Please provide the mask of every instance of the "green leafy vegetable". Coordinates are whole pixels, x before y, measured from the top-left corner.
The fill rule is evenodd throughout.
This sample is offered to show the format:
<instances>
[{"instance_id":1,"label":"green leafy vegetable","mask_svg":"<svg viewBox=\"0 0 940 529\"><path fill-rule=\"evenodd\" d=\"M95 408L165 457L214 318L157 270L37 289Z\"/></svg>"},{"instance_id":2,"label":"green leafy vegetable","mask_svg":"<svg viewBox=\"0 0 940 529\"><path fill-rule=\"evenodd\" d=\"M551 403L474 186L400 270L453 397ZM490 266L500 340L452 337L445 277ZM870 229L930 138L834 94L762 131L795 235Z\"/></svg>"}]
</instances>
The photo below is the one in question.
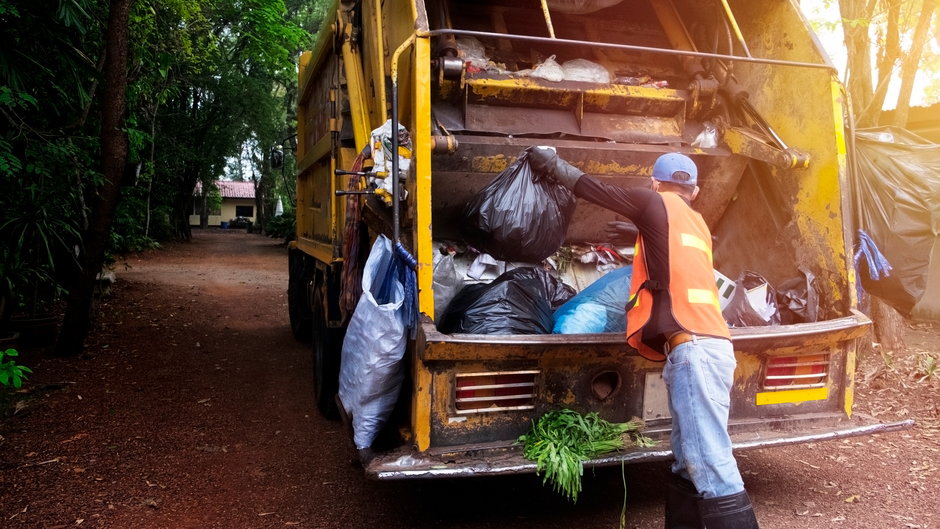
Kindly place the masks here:
<instances>
[{"instance_id":1,"label":"green leafy vegetable","mask_svg":"<svg viewBox=\"0 0 940 529\"><path fill-rule=\"evenodd\" d=\"M640 434L644 424L639 418L623 423L612 423L600 418L595 411L584 415L569 409L549 411L533 424L532 430L517 440L524 445L523 454L526 458L537 463L537 472L544 475L543 484L550 481L556 490L575 502L581 489L581 478L583 474L583 462L603 454L624 448L626 435L632 444L642 447L652 447L656 442Z\"/></svg>"}]
</instances>

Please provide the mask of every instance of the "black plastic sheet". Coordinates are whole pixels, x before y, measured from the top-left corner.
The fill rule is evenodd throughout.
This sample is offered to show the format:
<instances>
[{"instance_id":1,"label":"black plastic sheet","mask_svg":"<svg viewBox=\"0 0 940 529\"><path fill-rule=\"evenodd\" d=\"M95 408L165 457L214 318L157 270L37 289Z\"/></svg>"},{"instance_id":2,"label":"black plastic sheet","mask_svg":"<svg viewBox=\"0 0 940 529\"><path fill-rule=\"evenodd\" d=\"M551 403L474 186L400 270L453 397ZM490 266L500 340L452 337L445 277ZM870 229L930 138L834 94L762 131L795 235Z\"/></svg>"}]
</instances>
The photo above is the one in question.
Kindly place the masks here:
<instances>
[{"instance_id":1,"label":"black plastic sheet","mask_svg":"<svg viewBox=\"0 0 940 529\"><path fill-rule=\"evenodd\" d=\"M858 226L871 236L892 267L890 275L872 279L865 260L860 260L858 276L866 291L884 300L906 316L924 295L930 271L930 254L940 239L939 226L934 225L940 217L940 147L908 131L892 127L858 130L856 136L857 169L851 180Z\"/></svg>"},{"instance_id":2,"label":"black plastic sheet","mask_svg":"<svg viewBox=\"0 0 940 529\"><path fill-rule=\"evenodd\" d=\"M576 199L569 189L540 178L531 169L527 159L527 153L523 152L518 159L475 195L464 209L465 235L470 243L500 260L537 263L553 254L564 242L569 222L575 209Z\"/></svg>"},{"instance_id":3,"label":"black plastic sheet","mask_svg":"<svg viewBox=\"0 0 940 529\"><path fill-rule=\"evenodd\" d=\"M452 300L445 311L438 326L439 331L446 333L491 334L550 334L553 327L553 310L575 295L575 291L540 268L522 267L504 273L488 284L475 284L464 287Z\"/></svg>"},{"instance_id":4,"label":"black plastic sheet","mask_svg":"<svg viewBox=\"0 0 940 529\"><path fill-rule=\"evenodd\" d=\"M815 276L810 272L801 268L802 276L787 280L777 286L777 304L782 324L791 324L815 322L818 318L819 304L818 292L815 283Z\"/></svg>"},{"instance_id":5,"label":"black plastic sheet","mask_svg":"<svg viewBox=\"0 0 940 529\"><path fill-rule=\"evenodd\" d=\"M735 282L735 289L728 304L721 312L730 327L741 327L779 325L781 321L776 299L776 291L763 276L751 271L744 271ZM763 295L748 295L748 291L763 292ZM765 286L764 290L759 289Z\"/></svg>"}]
</instances>

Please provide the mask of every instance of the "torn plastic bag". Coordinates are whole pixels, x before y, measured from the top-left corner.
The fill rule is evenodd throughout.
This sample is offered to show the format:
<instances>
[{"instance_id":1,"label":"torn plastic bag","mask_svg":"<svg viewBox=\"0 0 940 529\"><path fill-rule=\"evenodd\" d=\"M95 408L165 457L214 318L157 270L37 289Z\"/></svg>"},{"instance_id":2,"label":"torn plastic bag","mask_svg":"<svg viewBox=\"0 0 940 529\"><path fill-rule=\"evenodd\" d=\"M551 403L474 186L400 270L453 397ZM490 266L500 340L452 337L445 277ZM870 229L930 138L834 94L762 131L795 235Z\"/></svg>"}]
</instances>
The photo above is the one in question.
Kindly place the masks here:
<instances>
[{"instance_id":1,"label":"torn plastic bag","mask_svg":"<svg viewBox=\"0 0 940 529\"><path fill-rule=\"evenodd\" d=\"M888 275L875 273L866 262L860 263L859 279L867 292L882 299L903 314L924 317L940 315L940 281L929 279L940 277L940 223L940 147L906 130L890 127L856 131L856 171L849 172L857 219L857 226L866 232L893 268Z\"/></svg>"},{"instance_id":2,"label":"torn plastic bag","mask_svg":"<svg viewBox=\"0 0 940 529\"><path fill-rule=\"evenodd\" d=\"M541 78L550 81L559 82L565 79L565 72L561 65L555 60L555 55L552 55L543 62L533 68L529 75L532 77Z\"/></svg>"},{"instance_id":3,"label":"torn plastic bag","mask_svg":"<svg viewBox=\"0 0 940 529\"><path fill-rule=\"evenodd\" d=\"M564 79L567 81L576 81L609 84L611 79L609 71L602 65L583 59L574 59L565 62L561 66L564 73Z\"/></svg>"},{"instance_id":4,"label":"torn plastic bag","mask_svg":"<svg viewBox=\"0 0 940 529\"><path fill-rule=\"evenodd\" d=\"M780 324L780 315L776 305L776 293L764 277L752 271L744 271L735 282L735 287L730 301L722 312L725 319L731 327L742 327L776 325Z\"/></svg>"},{"instance_id":5,"label":"torn plastic bag","mask_svg":"<svg viewBox=\"0 0 940 529\"><path fill-rule=\"evenodd\" d=\"M542 179L531 170L528 160L528 155L525 151L511 165L477 193L466 205L463 214L466 239L473 245L500 260L537 263L552 255L563 244L576 203L573 193L564 187Z\"/></svg>"},{"instance_id":6,"label":"torn plastic bag","mask_svg":"<svg viewBox=\"0 0 940 529\"><path fill-rule=\"evenodd\" d=\"M437 328L444 333L491 334L548 334L552 332L554 308L561 305L575 294L574 289L558 280L543 269L531 267L521 267L506 272L489 284L475 284L464 287L450 302Z\"/></svg>"},{"instance_id":7,"label":"torn plastic bag","mask_svg":"<svg viewBox=\"0 0 940 529\"><path fill-rule=\"evenodd\" d=\"M456 270L453 254L447 251L437 251L433 257L433 279L434 305L435 321L439 321L450 302L460 289L463 283Z\"/></svg>"},{"instance_id":8,"label":"torn plastic bag","mask_svg":"<svg viewBox=\"0 0 940 529\"><path fill-rule=\"evenodd\" d=\"M553 334L579 334L613 332L626 332L626 319L625 308L628 301L633 266L626 266L611 271L602 276L556 310Z\"/></svg>"},{"instance_id":9,"label":"torn plastic bag","mask_svg":"<svg viewBox=\"0 0 940 529\"><path fill-rule=\"evenodd\" d=\"M404 376L403 358L406 342L406 326L403 313L405 298L405 286L396 265L391 241L381 234L374 244L365 265L362 283L363 292L348 325L343 344L339 385L339 396L345 410L351 417L354 441L357 449L368 448L386 423L397 401Z\"/></svg>"},{"instance_id":10,"label":"torn plastic bag","mask_svg":"<svg viewBox=\"0 0 940 529\"><path fill-rule=\"evenodd\" d=\"M777 304L782 324L808 323L817 321L819 305L818 294L815 283L815 276L807 270L800 268L803 276L790 279L778 285L777 292Z\"/></svg>"}]
</instances>

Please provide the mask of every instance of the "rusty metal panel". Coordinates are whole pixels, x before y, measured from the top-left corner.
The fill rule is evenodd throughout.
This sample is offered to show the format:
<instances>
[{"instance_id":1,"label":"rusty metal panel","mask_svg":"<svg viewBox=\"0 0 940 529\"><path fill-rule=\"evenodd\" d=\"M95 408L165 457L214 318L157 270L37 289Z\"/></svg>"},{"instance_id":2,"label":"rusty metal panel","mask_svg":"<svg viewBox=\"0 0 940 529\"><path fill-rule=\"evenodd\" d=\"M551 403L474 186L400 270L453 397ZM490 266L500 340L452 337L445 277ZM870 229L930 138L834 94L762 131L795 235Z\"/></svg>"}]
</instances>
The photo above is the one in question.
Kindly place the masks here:
<instances>
[{"instance_id":1,"label":"rusty metal panel","mask_svg":"<svg viewBox=\"0 0 940 529\"><path fill-rule=\"evenodd\" d=\"M645 87L610 85L599 87L589 83L567 82L552 83L536 79L513 79L496 75L467 80L464 111L464 130L489 133L522 134L537 131L541 134L555 133L627 142L660 143L674 142L682 140L687 94L681 91Z\"/></svg>"}]
</instances>

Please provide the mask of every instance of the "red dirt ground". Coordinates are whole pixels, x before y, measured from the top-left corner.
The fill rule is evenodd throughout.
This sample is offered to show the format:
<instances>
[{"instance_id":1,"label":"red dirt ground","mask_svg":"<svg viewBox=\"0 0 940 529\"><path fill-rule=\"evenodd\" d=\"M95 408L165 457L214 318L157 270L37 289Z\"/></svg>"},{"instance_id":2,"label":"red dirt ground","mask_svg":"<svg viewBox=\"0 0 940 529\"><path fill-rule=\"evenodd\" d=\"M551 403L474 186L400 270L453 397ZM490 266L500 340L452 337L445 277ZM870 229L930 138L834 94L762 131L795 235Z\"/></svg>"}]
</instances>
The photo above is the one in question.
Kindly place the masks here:
<instances>
[{"instance_id":1,"label":"red dirt ground","mask_svg":"<svg viewBox=\"0 0 940 529\"><path fill-rule=\"evenodd\" d=\"M26 352L19 361L35 370L26 386L6 401L11 410L0 419L0 527L12 529L119 528L147 529L224 528L563 528L617 528L624 492L621 479L627 480L627 528L661 528L664 464L646 464L586 473L582 498L574 506L544 487L535 476L387 483L368 482L352 460L352 451L339 424L320 418L313 403L309 347L292 339L286 316L287 251L275 240L236 231L196 231L192 244L176 244L129 259L117 269L118 283L97 308L98 320L84 356L56 359L41 351ZM869 355L860 364L857 410L888 420L915 417L918 426L904 432L740 453L739 462L763 528L938 528L940 519L935 503L939 490L940 372L926 377L917 368L930 355L940 357L940 325L909 323L906 351Z\"/></svg>"}]
</instances>

